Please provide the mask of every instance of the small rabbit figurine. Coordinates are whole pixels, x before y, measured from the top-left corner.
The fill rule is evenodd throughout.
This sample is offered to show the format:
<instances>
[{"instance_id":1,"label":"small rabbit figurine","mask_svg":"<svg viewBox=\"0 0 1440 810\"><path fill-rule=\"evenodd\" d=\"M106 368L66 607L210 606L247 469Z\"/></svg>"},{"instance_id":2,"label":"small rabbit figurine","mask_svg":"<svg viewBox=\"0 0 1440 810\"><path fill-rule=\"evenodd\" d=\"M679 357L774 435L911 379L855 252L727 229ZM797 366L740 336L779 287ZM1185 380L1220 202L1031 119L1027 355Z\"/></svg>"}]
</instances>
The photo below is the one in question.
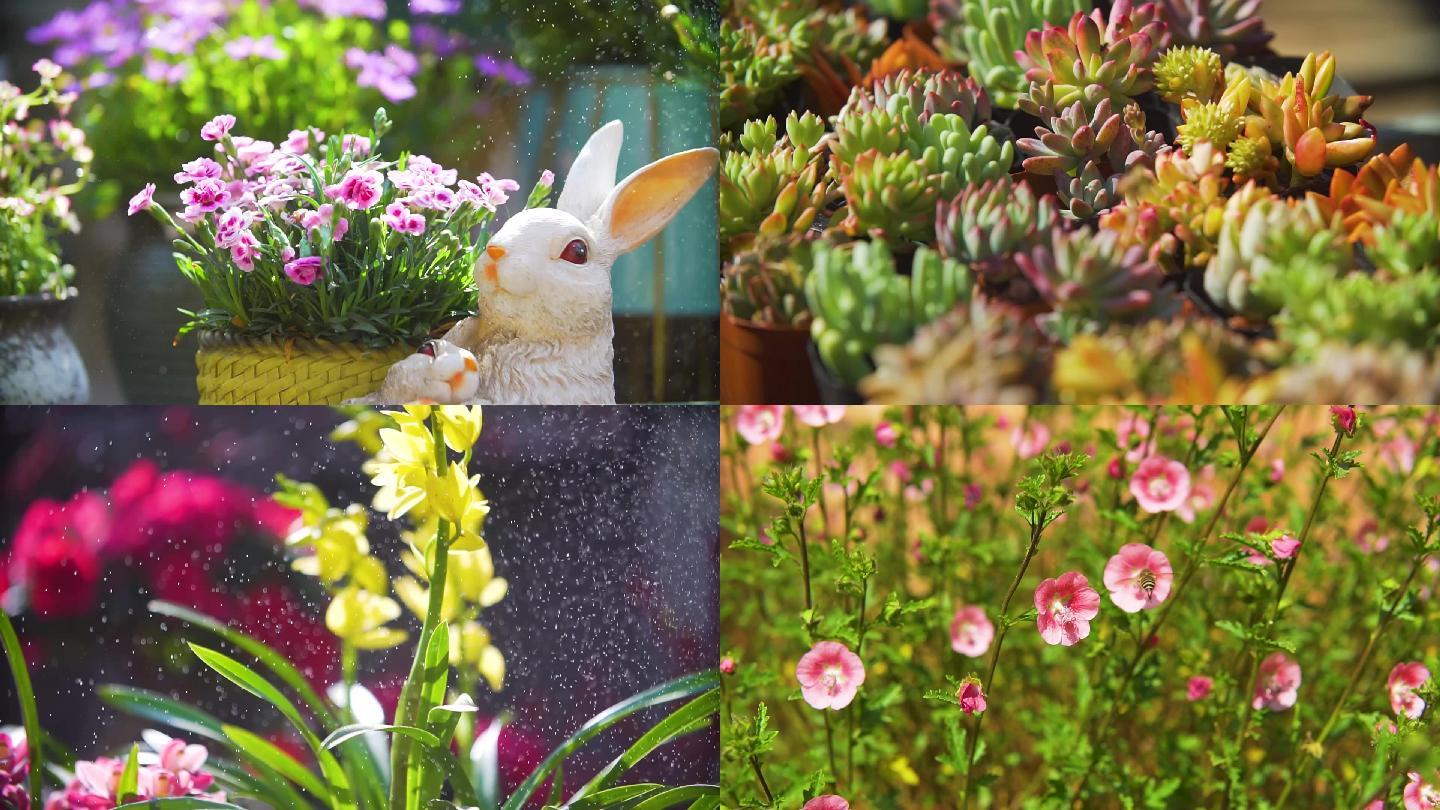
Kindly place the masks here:
<instances>
[{"instance_id":1,"label":"small rabbit figurine","mask_svg":"<svg viewBox=\"0 0 1440 810\"><path fill-rule=\"evenodd\" d=\"M393 365L378 393L366 399L374 403L614 404L611 268L616 258L640 246L664 228L716 170L719 154L711 147L676 153L641 168L617 185L615 180L623 133L622 123L614 120L594 132L573 163L555 208L526 209L512 216L491 239L474 272L478 288L478 314L458 323L440 340L427 342L417 353Z\"/></svg>"}]
</instances>

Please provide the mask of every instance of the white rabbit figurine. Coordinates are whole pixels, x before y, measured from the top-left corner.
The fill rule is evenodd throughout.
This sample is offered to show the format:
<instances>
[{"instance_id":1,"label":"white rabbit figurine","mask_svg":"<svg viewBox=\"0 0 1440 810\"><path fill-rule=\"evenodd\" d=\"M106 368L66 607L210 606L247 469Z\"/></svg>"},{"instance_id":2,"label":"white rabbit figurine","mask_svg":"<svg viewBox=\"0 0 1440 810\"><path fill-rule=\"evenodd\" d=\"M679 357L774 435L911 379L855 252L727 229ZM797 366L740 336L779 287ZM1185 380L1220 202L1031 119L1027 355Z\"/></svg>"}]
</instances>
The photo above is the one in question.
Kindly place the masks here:
<instances>
[{"instance_id":1,"label":"white rabbit figurine","mask_svg":"<svg viewBox=\"0 0 1440 810\"><path fill-rule=\"evenodd\" d=\"M415 354L393 365L379 391L366 401L388 404L428 401L440 404L614 404L611 267L616 259L652 238L681 210L717 168L719 154L714 148L694 149L667 156L634 172L617 186L615 180L624 127L614 120L594 132L573 163L555 207L528 209L515 214L494 234L475 269L479 313L458 323L440 341L429 341Z\"/></svg>"}]
</instances>

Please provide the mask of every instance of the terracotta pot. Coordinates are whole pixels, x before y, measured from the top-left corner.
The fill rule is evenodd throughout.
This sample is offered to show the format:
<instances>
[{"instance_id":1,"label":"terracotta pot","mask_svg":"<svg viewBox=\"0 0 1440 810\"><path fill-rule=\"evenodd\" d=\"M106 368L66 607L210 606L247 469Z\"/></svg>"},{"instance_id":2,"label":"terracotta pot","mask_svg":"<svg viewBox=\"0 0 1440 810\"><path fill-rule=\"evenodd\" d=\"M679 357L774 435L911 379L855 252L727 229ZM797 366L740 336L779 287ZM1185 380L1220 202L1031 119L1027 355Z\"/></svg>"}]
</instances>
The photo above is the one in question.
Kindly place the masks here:
<instances>
[{"instance_id":1,"label":"terracotta pot","mask_svg":"<svg viewBox=\"0 0 1440 810\"><path fill-rule=\"evenodd\" d=\"M65 320L75 302L75 291L72 287L64 299L48 293L36 295L0 297L0 404L80 404L89 401L89 385L87 373L78 351L65 329Z\"/></svg>"},{"instance_id":2,"label":"terracotta pot","mask_svg":"<svg viewBox=\"0 0 1440 810\"><path fill-rule=\"evenodd\" d=\"M736 319L727 313L720 315L720 344L721 366L720 389L721 401L726 404L814 404L820 401L805 349L810 341L808 328L774 327Z\"/></svg>"}]
</instances>

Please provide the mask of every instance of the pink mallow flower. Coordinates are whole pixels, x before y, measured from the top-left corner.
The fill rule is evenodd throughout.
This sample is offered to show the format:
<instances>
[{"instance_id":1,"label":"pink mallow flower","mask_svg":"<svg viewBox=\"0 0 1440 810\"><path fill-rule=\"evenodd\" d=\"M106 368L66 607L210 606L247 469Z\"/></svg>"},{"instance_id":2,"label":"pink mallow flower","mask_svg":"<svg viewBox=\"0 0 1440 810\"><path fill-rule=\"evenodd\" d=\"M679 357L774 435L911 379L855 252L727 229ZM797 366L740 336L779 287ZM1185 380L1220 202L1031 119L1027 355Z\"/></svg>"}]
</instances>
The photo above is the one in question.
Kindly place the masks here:
<instances>
[{"instance_id":1,"label":"pink mallow flower","mask_svg":"<svg viewBox=\"0 0 1440 810\"><path fill-rule=\"evenodd\" d=\"M1358 421L1358 415L1356 409L1352 406L1341 406L1337 405L1330 408L1332 423L1336 431L1348 437L1354 434Z\"/></svg>"},{"instance_id":2,"label":"pink mallow flower","mask_svg":"<svg viewBox=\"0 0 1440 810\"><path fill-rule=\"evenodd\" d=\"M1272 653L1262 661L1255 686L1252 704L1254 709L1267 709L1273 711L1284 711L1294 706L1298 696L1298 689L1303 678L1300 665L1283 652L1277 651Z\"/></svg>"},{"instance_id":3,"label":"pink mallow flower","mask_svg":"<svg viewBox=\"0 0 1440 810\"><path fill-rule=\"evenodd\" d=\"M1420 717L1426 706L1426 701L1416 693L1429 681L1430 673L1423 663L1416 661L1398 663L1392 670L1387 681L1387 689L1393 711L1397 714L1412 719Z\"/></svg>"},{"instance_id":4,"label":"pink mallow flower","mask_svg":"<svg viewBox=\"0 0 1440 810\"><path fill-rule=\"evenodd\" d=\"M827 794L813 797L803 805L802 810L850 810L850 806L847 800L840 796L833 794Z\"/></svg>"},{"instance_id":5,"label":"pink mallow flower","mask_svg":"<svg viewBox=\"0 0 1440 810\"><path fill-rule=\"evenodd\" d=\"M957 691L957 700L963 713L968 714L981 714L987 709L987 701L978 679L972 676L965 679Z\"/></svg>"},{"instance_id":6,"label":"pink mallow flower","mask_svg":"<svg viewBox=\"0 0 1440 810\"><path fill-rule=\"evenodd\" d=\"M1116 554L1111 557L1104 569L1103 580L1112 602L1124 612L1133 613L1156 607L1168 598L1174 578L1172 566L1165 554L1145 544L1133 543L1122 546Z\"/></svg>"},{"instance_id":7,"label":"pink mallow flower","mask_svg":"<svg viewBox=\"0 0 1440 810\"><path fill-rule=\"evenodd\" d=\"M202 126L201 133L202 140L213 142L220 141L232 130L236 123L236 117L226 114L217 116L209 122Z\"/></svg>"},{"instance_id":8,"label":"pink mallow flower","mask_svg":"<svg viewBox=\"0 0 1440 810\"><path fill-rule=\"evenodd\" d=\"M1190 678L1187 683L1187 690L1186 694L1187 700L1194 702L1202 700L1209 696L1213 688L1213 680L1206 676L1197 675Z\"/></svg>"},{"instance_id":9,"label":"pink mallow flower","mask_svg":"<svg viewBox=\"0 0 1440 810\"><path fill-rule=\"evenodd\" d=\"M1035 591L1034 602L1037 612L1038 629L1043 639L1049 644L1072 646L1088 636L1090 631L1090 622L1099 612L1100 599L1097 591L1090 587L1086 578L1077 571L1063 573L1060 577L1042 581Z\"/></svg>"},{"instance_id":10,"label":"pink mallow flower","mask_svg":"<svg viewBox=\"0 0 1440 810\"><path fill-rule=\"evenodd\" d=\"M865 678L865 670L861 659L841 643L832 641L817 642L797 663L796 676L800 684L803 698L812 708L840 710L851 703Z\"/></svg>"},{"instance_id":11,"label":"pink mallow flower","mask_svg":"<svg viewBox=\"0 0 1440 810\"><path fill-rule=\"evenodd\" d=\"M1271 550L1277 559L1286 560L1293 558L1300 547L1300 542L1293 537L1287 534L1283 534L1271 542Z\"/></svg>"},{"instance_id":12,"label":"pink mallow flower","mask_svg":"<svg viewBox=\"0 0 1440 810\"><path fill-rule=\"evenodd\" d=\"M898 432L892 424L887 421L880 421L875 428L875 436L877 444L887 448L891 448L895 447L899 436Z\"/></svg>"},{"instance_id":13,"label":"pink mallow flower","mask_svg":"<svg viewBox=\"0 0 1440 810\"><path fill-rule=\"evenodd\" d=\"M745 441L752 445L762 445L778 439L784 429L785 413L785 406L773 405L747 405L739 407L736 418L736 430Z\"/></svg>"},{"instance_id":14,"label":"pink mallow flower","mask_svg":"<svg viewBox=\"0 0 1440 810\"><path fill-rule=\"evenodd\" d=\"M972 658L982 657L990 647L995 634L995 628L981 607L971 605L960 607L956 612L949 626L949 631L952 649L957 653Z\"/></svg>"},{"instance_id":15,"label":"pink mallow flower","mask_svg":"<svg viewBox=\"0 0 1440 810\"><path fill-rule=\"evenodd\" d=\"M791 407L798 421L808 426L816 428L839 422L845 414L846 406L840 405L792 405Z\"/></svg>"},{"instance_id":16,"label":"pink mallow flower","mask_svg":"<svg viewBox=\"0 0 1440 810\"><path fill-rule=\"evenodd\" d=\"M1431 781L1424 779L1419 772L1409 772L1409 780L1404 789L1403 796L1405 810L1435 810L1440 807L1440 774L1436 774L1436 781Z\"/></svg>"},{"instance_id":17,"label":"pink mallow flower","mask_svg":"<svg viewBox=\"0 0 1440 810\"><path fill-rule=\"evenodd\" d=\"M341 202L353 210L368 210L380 200L385 178L378 171L359 169L352 169L343 177L339 183L326 188L325 193L327 198Z\"/></svg>"},{"instance_id":18,"label":"pink mallow flower","mask_svg":"<svg viewBox=\"0 0 1440 810\"><path fill-rule=\"evenodd\" d=\"M1185 502L1190 493L1191 483L1189 471L1182 463L1157 455L1146 458L1138 464L1130 480L1130 490L1143 511L1153 514L1176 510Z\"/></svg>"},{"instance_id":19,"label":"pink mallow flower","mask_svg":"<svg viewBox=\"0 0 1440 810\"><path fill-rule=\"evenodd\" d=\"M733 657L727 655L722 657L719 664L719 670L722 674L729 675L733 674L736 668L736 664Z\"/></svg>"},{"instance_id":20,"label":"pink mallow flower","mask_svg":"<svg viewBox=\"0 0 1440 810\"><path fill-rule=\"evenodd\" d=\"M1051 430L1042 423L1030 423L1016 427L1011 436L1011 440L1019 457L1024 460L1040 455L1045 450L1051 439Z\"/></svg>"},{"instance_id":21,"label":"pink mallow flower","mask_svg":"<svg viewBox=\"0 0 1440 810\"><path fill-rule=\"evenodd\" d=\"M132 216L138 212L150 209L153 204L153 198L156 188L155 183L148 183L142 190L131 198L128 205L128 215Z\"/></svg>"}]
</instances>

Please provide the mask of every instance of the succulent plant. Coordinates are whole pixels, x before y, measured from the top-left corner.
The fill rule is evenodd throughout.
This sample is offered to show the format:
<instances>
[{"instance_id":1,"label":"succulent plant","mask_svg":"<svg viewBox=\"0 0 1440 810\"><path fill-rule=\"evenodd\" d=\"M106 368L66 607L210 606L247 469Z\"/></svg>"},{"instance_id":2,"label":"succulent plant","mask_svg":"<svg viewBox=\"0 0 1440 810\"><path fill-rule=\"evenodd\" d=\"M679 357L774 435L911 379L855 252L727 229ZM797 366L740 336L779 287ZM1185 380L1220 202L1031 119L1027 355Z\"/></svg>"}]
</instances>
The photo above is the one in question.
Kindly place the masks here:
<instances>
[{"instance_id":1,"label":"succulent plant","mask_svg":"<svg viewBox=\"0 0 1440 810\"><path fill-rule=\"evenodd\" d=\"M1015 52L1024 46L1025 32L1043 27L1047 23L1062 23L1089 6L1088 0L939 0L932 3L931 23L937 32L941 53L954 62L967 62L969 74L988 90L995 103L1002 107L1013 108L1019 95L1027 86L1023 70L1016 61Z\"/></svg>"},{"instance_id":2,"label":"succulent plant","mask_svg":"<svg viewBox=\"0 0 1440 810\"><path fill-rule=\"evenodd\" d=\"M960 114L931 112L924 117L911 107L908 94L887 96L886 107L874 106L862 112L856 109L835 118L836 139L831 143L833 172L839 177L849 208L844 227L852 234L866 233L889 240L931 241L936 200L955 195L964 185L979 183L1006 174L1013 162L1013 144L996 139L984 123L971 128Z\"/></svg>"},{"instance_id":3,"label":"succulent plant","mask_svg":"<svg viewBox=\"0 0 1440 810\"><path fill-rule=\"evenodd\" d=\"M1143 245L1125 245L1118 232L1108 230L1092 231L1084 228L1075 230L1052 229L1049 239L1014 257L1020 269L1052 311L1045 319L1057 335L1065 336L1096 331L1112 322L1136 322L1171 314L1179 304L1172 290L1163 286L1165 271L1149 258Z\"/></svg>"},{"instance_id":4,"label":"succulent plant","mask_svg":"<svg viewBox=\"0 0 1440 810\"><path fill-rule=\"evenodd\" d=\"M784 42L774 42L760 32L756 26L748 21L734 22L727 18L721 22L719 30L719 54L723 72L719 104L719 124L722 129L728 129L754 117L774 104L781 88L800 77L790 45Z\"/></svg>"},{"instance_id":5,"label":"succulent plant","mask_svg":"<svg viewBox=\"0 0 1440 810\"><path fill-rule=\"evenodd\" d=\"M851 96L837 118L845 121L877 109L896 114L901 108L914 112L922 126L936 114L954 114L960 116L970 128L989 120L991 115L991 103L988 93L975 80L956 70L925 71L903 70L852 89Z\"/></svg>"},{"instance_id":6,"label":"succulent plant","mask_svg":"<svg viewBox=\"0 0 1440 810\"><path fill-rule=\"evenodd\" d=\"M1206 140L1197 143L1191 154L1167 148L1157 155L1152 168L1142 167L1125 178L1120 185L1128 206L1143 208L1158 218L1152 227L1172 232L1184 244L1187 264L1193 267L1203 267L1210 258L1223 221L1229 180L1225 175L1224 155ZM1117 218L1107 225L1113 229L1122 227L1125 220Z\"/></svg>"},{"instance_id":7,"label":"succulent plant","mask_svg":"<svg viewBox=\"0 0 1440 810\"><path fill-rule=\"evenodd\" d=\"M1090 87L1097 87L1117 106L1123 106L1153 87L1152 65L1159 51L1168 44L1169 36L1164 24L1157 19L1155 5L1150 2L1133 9L1131 0L1115 0L1108 16L1097 9L1088 14L1077 12L1065 28L1050 24L1026 34L1023 49L1014 55L1029 82L1053 82L1058 104L1063 107L1093 97Z\"/></svg>"},{"instance_id":8,"label":"succulent plant","mask_svg":"<svg viewBox=\"0 0 1440 810\"><path fill-rule=\"evenodd\" d=\"M865 0L865 4L879 14L892 19L906 21L925 18L929 7L928 0Z\"/></svg>"},{"instance_id":9,"label":"succulent plant","mask_svg":"<svg viewBox=\"0 0 1440 810\"><path fill-rule=\"evenodd\" d=\"M1329 94L1336 69L1333 55L1326 53L1308 55L1297 72L1276 80L1257 70L1231 69L1226 73L1232 85L1226 90L1229 101L1248 107L1243 133L1248 138L1266 137L1283 159L1290 187L1302 185L1327 169L1351 165L1367 158L1375 148L1375 139L1359 118L1372 100L1367 96L1334 96Z\"/></svg>"},{"instance_id":10,"label":"succulent plant","mask_svg":"<svg viewBox=\"0 0 1440 810\"><path fill-rule=\"evenodd\" d=\"M738 140L738 148L726 152L719 181L720 235L722 242L734 248L742 247L757 235L774 237L782 234L804 232L839 194L829 177L822 150L816 149L825 136L823 120L810 113L799 115L792 113L785 121L785 134L777 139L777 124L773 118L747 122ZM730 138L724 137L721 146L730 146Z\"/></svg>"},{"instance_id":11,"label":"succulent plant","mask_svg":"<svg viewBox=\"0 0 1440 810\"><path fill-rule=\"evenodd\" d=\"M1401 344L1373 344L1351 345L1337 341L1323 344L1314 351L1310 362L1286 367L1269 380L1259 397L1268 401L1304 403L1324 402L1440 403L1440 360L1434 352L1413 350Z\"/></svg>"},{"instance_id":12,"label":"succulent plant","mask_svg":"<svg viewBox=\"0 0 1440 810\"><path fill-rule=\"evenodd\" d=\"M1202 140L1209 141L1217 150L1226 151L1240 135L1242 124L1241 118L1225 108L1219 102L1191 102L1181 106L1186 120L1177 127L1177 141L1187 153L1192 151L1197 143Z\"/></svg>"},{"instance_id":13,"label":"succulent plant","mask_svg":"<svg viewBox=\"0 0 1440 810\"><path fill-rule=\"evenodd\" d=\"M1056 354L1051 382L1055 398L1065 403L1124 402L1148 401L1197 404L1248 401L1249 379L1271 369L1256 357L1263 352L1248 339L1215 320L1166 319L1149 321L1135 326L1114 326L1100 334L1077 336Z\"/></svg>"},{"instance_id":14,"label":"succulent plant","mask_svg":"<svg viewBox=\"0 0 1440 810\"><path fill-rule=\"evenodd\" d=\"M1060 222L1055 200L1049 196L1038 196L1027 184L1014 182L1008 175L966 189L952 199L938 203L935 219L938 245L941 255L970 265L988 296L1021 304L1031 303L1035 297L1034 291L1021 275L1013 257L1015 253L1033 246Z\"/></svg>"},{"instance_id":15,"label":"succulent plant","mask_svg":"<svg viewBox=\"0 0 1440 810\"><path fill-rule=\"evenodd\" d=\"M1166 22L1176 42L1212 48L1228 59L1244 56L1258 56L1269 52L1268 43L1274 35L1265 28L1259 13L1261 0L1157 0L1161 19Z\"/></svg>"},{"instance_id":16,"label":"succulent plant","mask_svg":"<svg viewBox=\"0 0 1440 810\"><path fill-rule=\"evenodd\" d=\"M1242 189L1227 204L1216 250L1204 269L1203 287L1214 303L1225 311L1258 323L1279 312L1291 298L1283 288L1306 277L1324 281L1353 266L1353 254L1343 235L1338 217L1329 216L1313 201L1286 200L1272 195L1255 200Z\"/></svg>"},{"instance_id":17,"label":"succulent plant","mask_svg":"<svg viewBox=\"0 0 1440 810\"><path fill-rule=\"evenodd\" d=\"M1063 210L1075 219L1086 220L1096 217L1120 203L1122 198L1117 187L1124 175L1103 173L1095 161L1088 161L1075 177L1057 178L1057 197Z\"/></svg>"},{"instance_id":18,"label":"succulent plant","mask_svg":"<svg viewBox=\"0 0 1440 810\"><path fill-rule=\"evenodd\" d=\"M1400 210L1395 213L1388 222L1375 228L1373 242L1368 251L1372 261L1379 270L1394 274L1415 275L1427 269L1433 272L1440 272L1440 210L1418 211Z\"/></svg>"},{"instance_id":19,"label":"succulent plant","mask_svg":"<svg viewBox=\"0 0 1440 810\"><path fill-rule=\"evenodd\" d=\"M805 284L806 299L814 318L810 329L820 358L833 373L848 385L854 385L871 370L871 354L878 345L906 342L917 326L938 316L969 296L971 281L969 271L960 263L942 258L925 247L916 251L911 276L898 274L892 255L884 242L861 241L838 246L818 243L814 246L812 267Z\"/></svg>"},{"instance_id":20,"label":"succulent plant","mask_svg":"<svg viewBox=\"0 0 1440 810\"><path fill-rule=\"evenodd\" d=\"M722 269L722 310L740 320L774 326L808 327L811 319L804 292L804 282L810 268L812 239L804 235L761 240L750 248L736 253Z\"/></svg>"},{"instance_id":21,"label":"succulent plant","mask_svg":"<svg viewBox=\"0 0 1440 810\"><path fill-rule=\"evenodd\" d=\"M1440 347L1440 274L1428 268L1413 272L1387 272L1383 274L1344 272L1339 268L1310 268L1292 262L1261 282L1258 292L1280 302L1281 309L1275 318L1278 339L1293 347L1300 359L1308 359L1326 342L1338 340L1356 344L1365 343L1403 345L1430 351Z\"/></svg>"},{"instance_id":22,"label":"succulent plant","mask_svg":"<svg viewBox=\"0 0 1440 810\"><path fill-rule=\"evenodd\" d=\"M884 404L1027 404L1041 400L1043 383L1048 376L1050 348L1029 320L1015 312L977 298L959 305L938 319L919 328L906 345L879 345L874 351L876 370L860 382L859 390L869 401Z\"/></svg>"},{"instance_id":23,"label":"succulent plant","mask_svg":"<svg viewBox=\"0 0 1440 810\"><path fill-rule=\"evenodd\" d=\"M1160 54L1153 69L1156 92L1165 100L1177 104L1187 99L1205 102L1218 100L1227 85L1224 65L1219 54L1206 48L1189 45L1171 47Z\"/></svg>"},{"instance_id":24,"label":"succulent plant","mask_svg":"<svg viewBox=\"0 0 1440 810\"><path fill-rule=\"evenodd\" d=\"M1354 175L1343 169L1336 170L1332 176L1328 197L1322 198L1330 209L1342 216L1351 240L1368 245L1373 244L1376 226L1388 223L1398 212L1407 211L1414 213L1440 212L1440 166L1429 166L1414 156L1408 145L1401 145L1391 152L1373 156Z\"/></svg>"},{"instance_id":25,"label":"succulent plant","mask_svg":"<svg viewBox=\"0 0 1440 810\"><path fill-rule=\"evenodd\" d=\"M1250 137L1240 136L1230 143L1225 160L1225 166L1232 171L1236 182L1244 183L1252 180L1268 186L1273 186L1277 183L1276 174L1279 167L1279 160L1275 156L1270 141L1264 137Z\"/></svg>"}]
</instances>

